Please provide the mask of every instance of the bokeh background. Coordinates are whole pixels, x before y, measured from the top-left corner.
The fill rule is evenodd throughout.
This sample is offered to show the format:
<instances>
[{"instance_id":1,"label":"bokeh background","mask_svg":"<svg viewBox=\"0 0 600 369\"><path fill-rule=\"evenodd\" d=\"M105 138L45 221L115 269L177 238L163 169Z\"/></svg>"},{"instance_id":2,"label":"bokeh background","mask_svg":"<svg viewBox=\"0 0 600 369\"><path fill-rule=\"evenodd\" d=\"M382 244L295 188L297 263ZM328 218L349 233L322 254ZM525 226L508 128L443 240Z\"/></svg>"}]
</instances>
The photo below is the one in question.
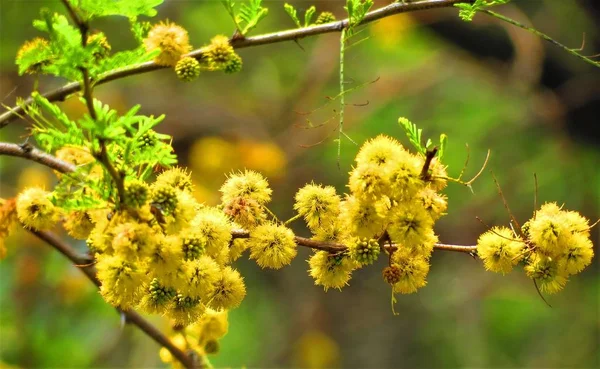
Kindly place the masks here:
<instances>
[{"instance_id":1,"label":"bokeh background","mask_svg":"<svg viewBox=\"0 0 600 369\"><path fill-rule=\"evenodd\" d=\"M539 202L555 201L596 221L600 215L600 71L531 35L480 14L470 25L460 21L454 8L394 16L368 26L355 39L368 38L347 51L345 66L349 87L375 80L347 97L346 132L358 143L383 132L407 142L396 122L403 115L423 128L425 137L450 136L446 159L451 175L458 176L470 147L471 162L465 176L476 174L489 148L492 154L488 167L497 177L515 216L524 221L532 215L535 190L533 175L537 172ZM244 257L236 263L246 280L248 295L241 307L230 312L230 329L212 363L217 367L306 368L591 368L600 366L600 341L598 257L583 273L572 278L562 293L547 297L552 309L540 299L532 283L520 269L506 276L485 272L480 262L462 254L435 252L427 286L414 295L398 296L397 317L392 315L389 289L379 276L384 261L355 273L347 289L324 292L307 274L309 250L301 249L292 265L279 271L262 270ZM291 218L294 192L309 181L332 185L342 193L358 146L343 139L338 170L335 137L337 103L327 101L338 93L339 34L328 34L306 39L239 50L245 64L241 74L206 73L193 83L181 83L170 69L134 76L95 88L96 97L122 112L138 103L143 113L168 116L158 130L171 135L181 163L191 168L196 184L196 197L210 205L218 202L218 189L229 172L246 168L258 170L268 177L275 193L271 209L282 219ZM119 317L81 273L58 253L21 231L7 239L8 256L0 262L0 367L72 368L161 367L157 345L131 325L121 328ZM579 48L585 32L585 55L600 53L600 6L597 1L517 0L497 10L545 31L570 47ZM508 225L508 217L488 169L470 190L458 184L448 186L449 213L435 225L440 238L445 243L473 244L486 227L476 220L477 215L490 225ZM3 104L13 105L17 96L29 95L34 79L17 76L13 58L22 42L38 35L30 24L42 6L63 11L58 1L0 0L0 97ZM153 21L170 18L188 29L193 46L200 47L216 34L232 35L233 27L219 1L166 1ZM0 157L0 197L13 197L24 187L38 183L50 188L56 180L50 170L16 158ZM92 25L106 33L114 51L133 47L134 41L123 18L101 20ZM280 1L266 1L270 14L252 34L269 32L294 26ZM289 1L302 12L311 5L342 17L344 1ZM16 121L0 131L1 141L21 142L28 131L25 121ZM86 108L72 98L61 104L75 118ZM60 86L64 81L43 77L40 82L42 92ZM150 319L167 332L168 323L155 316ZM596 226L592 234L598 255L599 230ZM294 230L301 235L309 234L299 221ZM73 241L73 245L84 251L85 245Z\"/></svg>"}]
</instances>

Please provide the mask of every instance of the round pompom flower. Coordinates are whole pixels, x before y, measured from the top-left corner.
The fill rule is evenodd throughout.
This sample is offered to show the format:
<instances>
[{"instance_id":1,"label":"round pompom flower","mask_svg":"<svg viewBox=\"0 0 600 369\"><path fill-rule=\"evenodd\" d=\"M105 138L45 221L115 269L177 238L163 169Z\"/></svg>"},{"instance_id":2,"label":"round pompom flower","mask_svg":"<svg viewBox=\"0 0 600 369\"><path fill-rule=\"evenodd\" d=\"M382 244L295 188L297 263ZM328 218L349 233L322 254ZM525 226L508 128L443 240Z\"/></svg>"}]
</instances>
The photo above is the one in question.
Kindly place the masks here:
<instances>
[{"instance_id":1,"label":"round pompom flower","mask_svg":"<svg viewBox=\"0 0 600 369\"><path fill-rule=\"evenodd\" d=\"M309 273L315 281L315 285L319 285L323 286L326 292L329 288L335 288L341 290L342 287L346 286L351 278L351 274L354 269L356 269L356 263L347 256L345 255L333 255L326 251L318 251L308 260L309 266Z\"/></svg>"},{"instance_id":2,"label":"round pompom flower","mask_svg":"<svg viewBox=\"0 0 600 369\"><path fill-rule=\"evenodd\" d=\"M156 182L158 184L165 184L175 188L181 191L191 193L193 190L193 185L191 176L184 168L176 167L167 170L163 172L157 177Z\"/></svg>"},{"instance_id":3,"label":"round pompom flower","mask_svg":"<svg viewBox=\"0 0 600 369\"><path fill-rule=\"evenodd\" d=\"M381 170L383 169L392 162L398 160L399 157L406 153L401 144L393 138L384 135L380 135L375 138L370 140L363 144L355 159L358 166L366 166L373 165Z\"/></svg>"},{"instance_id":4,"label":"round pompom flower","mask_svg":"<svg viewBox=\"0 0 600 369\"><path fill-rule=\"evenodd\" d=\"M250 199L256 201L259 205L263 205L270 201L272 191L269 187L267 180L259 173L252 171L244 171L246 172L231 174L219 191L222 193L222 203L225 205L231 202L236 198Z\"/></svg>"},{"instance_id":5,"label":"round pompom flower","mask_svg":"<svg viewBox=\"0 0 600 369\"><path fill-rule=\"evenodd\" d=\"M203 256L195 260L191 260L186 262L187 265L185 269L186 273L185 277L187 284L184 293L193 297L198 297L207 302L214 290L215 290L215 286L221 276L221 271L219 265L211 258L207 256Z\"/></svg>"},{"instance_id":6,"label":"round pompom flower","mask_svg":"<svg viewBox=\"0 0 600 369\"><path fill-rule=\"evenodd\" d=\"M477 253L484 263L486 270L504 274L510 272L514 266L524 257L524 242L517 238L510 229L503 227L495 227L480 236L477 243Z\"/></svg>"},{"instance_id":7,"label":"round pompom flower","mask_svg":"<svg viewBox=\"0 0 600 369\"><path fill-rule=\"evenodd\" d=\"M101 283L100 292L104 299L112 305L126 310L138 304L142 299L148 279L147 271L144 264L139 262L133 263L119 256L102 256L97 259L96 268L98 272L97 276Z\"/></svg>"},{"instance_id":8,"label":"round pompom flower","mask_svg":"<svg viewBox=\"0 0 600 369\"><path fill-rule=\"evenodd\" d=\"M259 226L251 231L249 240L250 258L256 260L258 265L264 268L280 269L282 267L291 263L292 259L296 256L297 250L293 232L289 228L272 223L268 223Z\"/></svg>"},{"instance_id":9,"label":"round pompom flower","mask_svg":"<svg viewBox=\"0 0 600 369\"><path fill-rule=\"evenodd\" d=\"M266 219L266 214L264 208L256 201L252 199L240 197L235 197L228 202L223 204L224 206L224 213L231 217L234 222L247 229L251 229L255 227Z\"/></svg>"},{"instance_id":10,"label":"round pompom flower","mask_svg":"<svg viewBox=\"0 0 600 369\"><path fill-rule=\"evenodd\" d=\"M186 326L197 322L205 311L206 307L200 300L199 298L195 298L179 293L175 298L171 308L167 311L167 315L174 320L176 325Z\"/></svg>"},{"instance_id":11,"label":"round pompom flower","mask_svg":"<svg viewBox=\"0 0 600 369\"><path fill-rule=\"evenodd\" d=\"M568 274L577 274L590 264L593 257L594 256L593 245L591 241L586 234L580 233L574 233L570 238L570 239L562 257L564 261L566 270Z\"/></svg>"},{"instance_id":12,"label":"round pompom flower","mask_svg":"<svg viewBox=\"0 0 600 369\"><path fill-rule=\"evenodd\" d=\"M206 57L208 61L210 66L214 69L224 69L234 58L235 52L232 46L230 45L229 40L226 36L222 35L217 35L211 39L211 43L208 47L206 53Z\"/></svg>"},{"instance_id":13,"label":"round pompom flower","mask_svg":"<svg viewBox=\"0 0 600 369\"><path fill-rule=\"evenodd\" d=\"M147 51L160 50L160 54L153 59L157 64L165 66L175 66L183 54L187 53L191 50L191 46L189 42L188 32L180 26L167 21L168 22L162 22L153 26L144 40L144 44Z\"/></svg>"},{"instance_id":14,"label":"round pompom flower","mask_svg":"<svg viewBox=\"0 0 600 369\"><path fill-rule=\"evenodd\" d=\"M191 57L183 57L176 63L175 70L176 74L179 79L185 82L189 82L195 80L200 74L201 70L200 63L195 58Z\"/></svg>"},{"instance_id":15,"label":"round pompom flower","mask_svg":"<svg viewBox=\"0 0 600 369\"><path fill-rule=\"evenodd\" d=\"M213 297L210 301L210 306L216 309L223 309L227 310L235 308L240 305L246 294L246 290L243 279L238 271L230 267L226 267L221 270L221 275L215 286L215 290Z\"/></svg>"},{"instance_id":16,"label":"round pompom flower","mask_svg":"<svg viewBox=\"0 0 600 369\"><path fill-rule=\"evenodd\" d=\"M42 189L37 187L28 188L18 195L16 202L17 215L19 220L25 227L36 230L43 230L52 227L58 218L59 214L59 211L49 199L49 193Z\"/></svg>"},{"instance_id":17,"label":"round pompom flower","mask_svg":"<svg viewBox=\"0 0 600 369\"><path fill-rule=\"evenodd\" d=\"M138 208L144 205L148 199L149 193L149 189L148 185L144 182L139 180L133 180L125 182L125 204L130 207L134 208Z\"/></svg>"},{"instance_id":18,"label":"round pompom flower","mask_svg":"<svg viewBox=\"0 0 600 369\"><path fill-rule=\"evenodd\" d=\"M242 69L243 63L242 59L238 54L234 54L224 68L224 72L227 74L231 74L240 72Z\"/></svg>"},{"instance_id":19,"label":"round pompom flower","mask_svg":"<svg viewBox=\"0 0 600 369\"><path fill-rule=\"evenodd\" d=\"M323 186L312 184L307 184L296 193L294 208L299 214L303 216L309 228L314 232L318 229L332 222L339 215L341 198L336 193L335 188L331 186Z\"/></svg>"},{"instance_id":20,"label":"round pompom flower","mask_svg":"<svg viewBox=\"0 0 600 369\"><path fill-rule=\"evenodd\" d=\"M64 221L63 225L68 234L74 238L81 240L87 239L94 228L95 224L90 215L87 211L73 211L68 214Z\"/></svg>"},{"instance_id":21,"label":"round pompom flower","mask_svg":"<svg viewBox=\"0 0 600 369\"><path fill-rule=\"evenodd\" d=\"M228 251L229 244L232 238L231 233L232 226L226 215L220 210L210 207L204 207L197 212L196 217L192 220L191 227L200 235L204 238L205 242L206 251L208 255L217 259L223 250ZM227 260L229 258L225 255Z\"/></svg>"},{"instance_id":22,"label":"round pompom flower","mask_svg":"<svg viewBox=\"0 0 600 369\"><path fill-rule=\"evenodd\" d=\"M433 221L423 207L416 205L410 206L403 206L395 208L390 217L391 223L388 228L388 232L392 240L410 247L421 244L425 241L434 237L433 226Z\"/></svg>"},{"instance_id":23,"label":"round pompom flower","mask_svg":"<svg viewBox=\"0 0 600 369\"><path fill-rule=\"evenodd\" d=\"M177 294L175 289L173 288L162 285L158 279L154 278L150 283L139 305L142 310L150 314L160 313L161 314L169 310Z\"/></svg>"},{"instance_id":24,"label":"round pompom flower","mask_svg":"<svg viewBox=\"0 0 600 369\"><path fill-rule=\"evenodd\" d=\"M546 293L553 294L562 290L568 281L564 261L558 259L535 253L533 254L525 268L526 275L536 281L541 291Z\"/></svg>"},{"instance_id":25,"label":"round pompom flower","mask_svg":"<svg viewBox=\"0 0 600 369\"><path fill-rule=\"evenodd\" d=\"M426 278L429 271L429 265L426 259L420 255L414 255L407 249L399 248L394 253L392 257L392 267L398 268L394 272L397 276L398 280L393 286L394 292L398 292L404 294L409 294L415 292L426 285Z\"/></svg>"},{"instance_id":26,"label":"round pompom flower","mask_svg":"<svg viewBox=\"0 0 600 369\"><path fill-rule=\"evenodd\" d=\"M175 211L177 207L178 203L178 197L177 190L173 187L167 184L161 183L156 183L152 186L151 197L151 204L163 212L164 215L169 215Z\"/></svg>"}]
</instances>

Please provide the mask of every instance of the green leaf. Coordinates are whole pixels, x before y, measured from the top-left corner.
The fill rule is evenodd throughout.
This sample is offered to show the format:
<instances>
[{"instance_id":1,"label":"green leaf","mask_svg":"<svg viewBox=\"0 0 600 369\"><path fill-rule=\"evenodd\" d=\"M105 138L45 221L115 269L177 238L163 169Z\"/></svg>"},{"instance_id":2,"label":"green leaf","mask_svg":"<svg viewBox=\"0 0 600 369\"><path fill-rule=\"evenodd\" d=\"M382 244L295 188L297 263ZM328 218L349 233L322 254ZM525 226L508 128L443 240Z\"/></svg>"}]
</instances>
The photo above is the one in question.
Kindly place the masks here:
<instances>
[{"instance_id":1,"label":"green leaf","mask_svg":"<svg viewBox=\"0 0 600 369\"><path fill-rule=\"evenodd\" d=\"M112 16L114 15L128 17L126 18L134 19L141 15L153 17L157 14L155 7L162 4L163 0L68 0L74 8L83 15L84 19L89 20L99 17Z\"/></svg>"},{"instance_id":2,"label":"green leaf","mask_svg":"<svg viewBox=\"0 0 600 369\"><path fill-rule=\"evenodd\" d=\"M298 27L300 28L301 26L300 20L298 18L296 9L291 5L287 3L285 3L284 6L284 8L287 13L292 19L297 26Z\"/></svg>"},{"instance_id":3,"label":"green leaf","mask_svg":"<svg viewBox=\"0 0 600 369\"><path fill-rule=\"evenodd\" d=\"M406 118L400 117L398 120L398 122L405 131L406 135L410 142L415 148L419 153L425 155L426 152L426 148L422 146L421 141L422 129L418 129L416 125L411 122Z\"/></svg>"},{"instance_id":4,"label":"green leaf","mask_svg":"<svg viewBox=\"0 0 600 369\"><path fill-rule=\"evenodd\" d=\"M316 11L316 7L314 5L307 9L304 16L304 27L306 27L310 26L313 17Z\"/></svg>"},{"instance_id":5,"label":"green leaf","mask_svg":"<svg viewBox=\"0 0 600 369\"><path fill-rule=\"evenodd\" d=\"M475 17L476 12L484 9L490 7L498 5L507 4L511 0L476 0L472 3L462 3L454 4L455 7L459 8L459 17L464 21L470 22Z\"/></svg>"},{"instance_id":6,"label":"green leaf","mask_svg":"<svg viewBox=\"0 0 600 369\"><path fill-rule=\"evenodd\" d=\"M261 6L262 0L249 0L249 3L243 3L240 7L240 11L238 16L245 24L242 30L242 35L246 35L250 31L257 26L257 25L268 13L268 9Z\"/></svg>"},{"instance_id":7,"label":"green leaf","mask_svg":"<svg viewBox=\"0 0 600 369\"><path fill-rule=\"evenodd\" d=\"M439 161L441 162L444 156L446 147L447 146L448 136L445 134L441 134L440 137L440 143L438 155Z\"/></svg>"}]
</instances>

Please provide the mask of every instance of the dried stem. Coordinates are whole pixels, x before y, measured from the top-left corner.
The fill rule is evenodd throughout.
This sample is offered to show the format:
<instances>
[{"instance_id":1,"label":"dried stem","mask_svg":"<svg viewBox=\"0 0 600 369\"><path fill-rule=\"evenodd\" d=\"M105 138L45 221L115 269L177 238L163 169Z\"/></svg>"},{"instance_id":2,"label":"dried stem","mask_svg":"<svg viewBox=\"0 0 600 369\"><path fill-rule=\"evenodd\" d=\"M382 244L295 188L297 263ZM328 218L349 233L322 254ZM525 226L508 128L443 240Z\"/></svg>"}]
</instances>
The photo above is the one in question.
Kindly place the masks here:
<instances>
[{"instance_id":1,"label":"dried stem","mask_svg":"<svg viewBox=\"0 0 600 369\"><path fill-rule=\"evenodd\" d=\"M348 26L349 20L345 19L340 21L319 25L271 33L242 39L236 38L231 40L232 46L237 49L294 40L326 33L340 32ZM451 7L455 4L469 2L469 0L425 0L408 3L396 2L370 12L366 14L361 24L367 24L392 15L429 9ZM100 85L114 80L165 68L151 61L108 72L102 75L95 81L94 85ZM62 101L69 95L82 89L82 83L74 82L52 91L48 92L42 95L50 101ZM31 104L33 100L29 97L21 105L11 108L0 116L0 129L24 113L23 107ZM190 52L188 56L200 59L206 51L205 47Z\"/></svg>"},{"instance_id":2,"label":"dried stem","mask_svg":"<svg viewBox=\"0 0 600 369\"><path fill-rule=\"evenodd\" d=\"M160 345L164 347L188 369L196 368L198 367L192 358L174 345L171 341L149 322L133 310L118 310L126 317L126 321L135 325L143 331L147 335ZM96 270L91 262L92 258L86 255L82 255L76 252L73 248L51 232L30 230L35 236L47 243L65 256L75 264L88 278L93 283L99 288L101 284L96 275Z\"/></svg>"}]
</instances>

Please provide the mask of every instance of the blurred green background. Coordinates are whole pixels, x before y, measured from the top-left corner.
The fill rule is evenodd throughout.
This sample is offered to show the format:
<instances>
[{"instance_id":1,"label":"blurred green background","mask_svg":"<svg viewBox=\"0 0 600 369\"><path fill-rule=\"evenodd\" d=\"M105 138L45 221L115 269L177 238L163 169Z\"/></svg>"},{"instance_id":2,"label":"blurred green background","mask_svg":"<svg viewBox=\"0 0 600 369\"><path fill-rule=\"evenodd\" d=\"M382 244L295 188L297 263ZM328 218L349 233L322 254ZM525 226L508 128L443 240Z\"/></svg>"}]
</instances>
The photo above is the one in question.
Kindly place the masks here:
<instances>
[{"instance_id":1,"label":"blurred green background","mask_svg":"<svg viewBox=\"0 0 600 369\"><path fill-rule=\"evenodd\" d=\"M347 51L345 66L349 87L377 80L347 96L346 131L356 143L383 132L407 142L396 122L403 115L423 128L425 137L450 136L445 160L451 175L458 176L470 147L471 160L465 178L477 173L489 148L492 154L488 168L473 187L474 193L457 184L448 186L449 213L435 225L442 243L473 244L486 227L476 220L477 215L490 225L507 225L509 218L497 193L489 170L493 170L516 217L523 222L532 215L535 190L533 176L537 172L539 202L555 201L596 221L600 215L600 71L523 31L478 15L472 24L461 23L454 8L394 16L366 27L355 39L369 38ZM597 260L581 274L572 278L562 293L547 297L553 308L546 306L521 268L506 276L485 272L480 262L462 254L435 252L427 287L412 295L399 296L394 317L390 305L390 290L379 276L383 261L355 273L347 289L325 293L307 274L309 250L302 249L292 265L279 271L262 270L244 257L236 263L246 280L248 295L241 307L230 312L230 328L219 355L210 358L216 367L381 368L600 368L599 271ZM239 50L245 65L240 74L205 73L193 83L182 84L171 69L131 77L95 88L96 97L122 112L138 103L143 113L168 116L158 130L171 135L181 163L193 171L198 199L210 204L218 203L218 189L228 172L245 168L257 169L268 177L275 193L271 209L283 220L292 216L293 193L308 181L333 185L342 193L358 147L344 138L338 170L334 128L336 103L326 104L338 91L339 34L328 34L306 39ZM118 313L103 301L93 286L59 254L24 232L16 232L7 240L8 256L0 262L0 367L63 368L166 367L159 359L157 345L133 326L121 328ZM585 55L600 53L600 7L596 1L517 0L497 10L549 33L567 45L578 48L585 32ZM22 42L38 35L30 24L42 6L62 11L59 1L0 1L0 97L3 104L13 105L16 97L29 95L34 79L17 76L14 57ZM204 45L216 34L232 35L233 26L219 1L166 1L153 22L167 18L187 28L194 48ZM50 188L55 180L51 171L17 158L0 157L0 197L14 197L25 185L40 184ZM91 26L105 32L114 51L133 47L134 41L123 18L101 20ZM253 35L293 27L281 1L266 1L270 13ZM342 18L344 1L289 1L302 12L313 4ZM21 142L27 133L25 121L16 121L0 131L0 141ZM60 104L75 117L85 110L74 98ZM40 90L47 91L65 82L50 78L40 78ZM598 254L600 226L591 234ZM150 317L162 329L168 331L168 322ZM294 231L308 236L300 221ZM308 119L316 126L323 127L307 129ZM72 241L83 252L85 245Z\"/></svg>"}]
</instances>

